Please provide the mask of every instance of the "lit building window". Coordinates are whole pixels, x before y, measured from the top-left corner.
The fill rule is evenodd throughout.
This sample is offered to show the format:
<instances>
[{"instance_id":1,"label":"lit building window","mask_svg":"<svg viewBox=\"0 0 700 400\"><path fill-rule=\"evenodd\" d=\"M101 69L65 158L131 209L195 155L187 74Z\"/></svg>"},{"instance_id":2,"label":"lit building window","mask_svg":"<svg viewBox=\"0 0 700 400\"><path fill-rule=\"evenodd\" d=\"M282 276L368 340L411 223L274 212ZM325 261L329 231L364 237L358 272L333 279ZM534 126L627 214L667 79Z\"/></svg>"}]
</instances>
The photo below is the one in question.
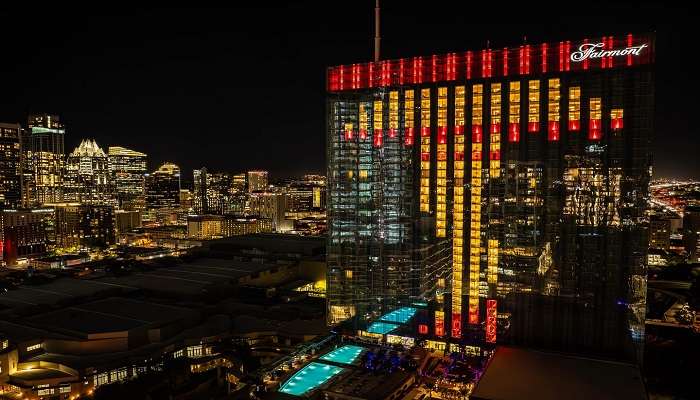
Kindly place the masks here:
<instances>
[{"instance_id":1,"label":"lit building window","mask_svg":"<svg viewBox=\"0 0 700 400\"><path fill-rule=\"evenodd\" d=\"M482 156L482 148L483 144L481 127L483 122L483 85L479 84L472 86L472 133L471 178L470 212L469 259L469 286L468 290L469 296L469 324L479 324L479 283L481 236L481 218Z\"/></svg>"},{"instance_id":2,"label":"lit building window","mask_svg":"<svg viewBox=\"0 0 700 400\"><path fill-rule=\"evenodd\" d=\"M383 143L383 120L382 115L383 109L382 100L375 100L373 108L373 132L374 136L373 141L375 147L381 147Z\"/></svg>"},{"instance_id":3,"label":"lit building window","mask_svg":"<svg viewBox=\"0 0 700 400\"><path fill-rule=\"evenodd\" d=\"M500 175L500 146L501 120L501 101L502 96L500 83L493 83L491 86L491 103L490 144L489 160L490 168L490 178L498 178Z\"/></svg>"},{"instance_id":4,"label":"lit building window","mask_svg":"<svg viewBox=\"0 0 700 400\"><path fill-rule=\"evenodd\" d=\"M463 206L464 202L464 120L465 94L466 91L464 86L457 86L455 89L455 106L454 159L453 172L454 176L453 205L453 246L452 293L452 337L461 337L462 296L463 292L462 288L463 280L463 243L464 233L463 226L464 210Z\"/></svg>"},{"instance_id":5,"label":"lit building window","mask_svg":"<svg viewBox=\"0 0 700 400\"><path fill-rule=\"evenodd\" d=\"M435 335L438 336L444 336L444 312L442 311L435 311Z\"/></svg>"},{"instance_id":6,"label":"lit building window","mask_svg":"<svg viewBox=\"0 0 700 400\"><path fill-rule=\"evenodd\" d=\"M491 343L495 343L497 336L497 301L494 299L488 299L486 302L486 329L485 336L486 342Z\"/></svg>"},{"instance_id":7,"label":"lit building window","mask_svg":"<svg viewBox=\"0 0 700 400\"><path fill-rule=\"evenodd\" d=\"M367 111L365 103L360 103L359 108L359 138L364 141L367 137L368 129L368 120Z\"/></svg>"},{"instance_id":8,"label":"lit building window","mask_svg":"<svg viewBox=\"0 0 700 400\"><path fill-rule=\"evenodd\" d=\"M405 145L410 146L414 144L415 125L414 124L414 110L415 106L414 101L414 90L407 90L404 95L405 96L404 105L404 118L405 132L404 137Z\"/></svg>"},{"instance_id":9,"label":"lit building window","mask_svg":"<svg viewBox=\"0 0 700 400\"><path fill-rule=\"evenodd\" d=\"M496 285L497 283L498 262L499 250L499 244L498 240L494 239L488 239L488 249L487 282L491 285Z\"/></svg>"},{"instance_id":10,"label":"lit building window","mask_svg":"<svg viewBox=\"0 0 700 400\"><path fill-rule=\"evenodd\" d=\"M528 132L539 132L540 112L540 80L531 80L528 84Z\"/></svg>"},{"instance_id":11,"label":"lit building window","mask_svg":"<svg viewBox=\"0 0 700 400\"><path fill-rule=\"evenodd\" d=\"M509 115L508 138L508 142L515 143L519 142L520 134L520 82L510 82L509 87ZM529 62L528 67L529 69Z\"/></svg>"},{"instance_id":12,"label":"lit building window","mask_svg":"<svg viewBox=\"0 0 700 400\"><path fill-rule=\"evenodd\" d=\"M623 120L623 109L612 109L611 112L611 129L616 130L623 129L624 125Z\"/></svg>"},{"instance_id":13,"label":"lit building window","mask_svg":"<svg viewBox=\"0 0 700 400\"><path fill-rule=\"evenodd\" d=\"M430 145L430 89L426 88L421 90L421 164L420 187L420 211L426 213L430 212Z\"/></svg>"},{"instance_id":14,"label":"lit building window","mask_svg":"<svg viewBox=\"0 0 700 400\"><path fill-rule=\"evenodd\" d=\"M602 126L601 119L602 115L601 106L601 98L590 98L589 114L589 131L588 138L591 140L597 140L601 139L602 135Z\"/></svg>"},{"instance_id":15,"label":"lit building window","mask_svg":"<svg viewBox=\"0 0 700 400\"><path fill-rule=\"evenodd\" d=\"M568 125L568 131L576 131L580 130L580 104L581 87L569 87L569 102Z\"/></svg>"},{"instance_id":16,"label":"lit building window","mask_svg":"<svg viewBox=\"0 0 700 400\"><path fill-rule=\"evenodd\" d=\"M399 123L398 110L398 91L392 91L389 95L389 129L388 134L389 138L395 138L397 135Z\"/></svg>"},{"instance_id":17,"label":"lit building window","mask_svg":"<svg viewBox=\"0 0 700 400\"><path fill-rule=\"evenodd\" d=\"M353 275L353 271L351 270L345 270L345 278L348 279L352 279Z\"/></svg>"},{"instance_id":18,"label":"lit building window","mask_svg":"<svg viewBox=\"0 0 700 400\"><path fill-rule=\"evenodd\" d=\"M559 120L560 122L560 80L557 78L549 79L548 100L548 141L558 141L560 137Z\"/></svg>"},{"instance_id":19,"label":"lit building window","mask_svg":"<svg viewBox=\"0 0 700 400\"><path fill-rule=\"evenodd\" d=\"M34 345L28 346L26 349L27 352L33 351L41 349L41 344L36 344Z\"/></svg>"},{"instance_id":20,"label":"lit building window","mask_svg":"<svg viewBox=\"0 0 700 400\"><path fill-rule=\"evenodd\" d=\"M353 124L351 123L346 123L344 129L345 135L345 139L348 140L348 141L353 139Z\"/></svg>"},{"instance_id":21,"label":"lit building window","mask_svg":"<svg viewBox=\"0 0 700 400\"><path fill-rule=\"evenodd\" d=\"M446 237L446 223L447 207L446 203L447 191L446 179L447 169L447 87L438 87L437 110L437 120L438 124L437 141L437 151L436 208L436 237Z\"/></svg>"}]
</instances>

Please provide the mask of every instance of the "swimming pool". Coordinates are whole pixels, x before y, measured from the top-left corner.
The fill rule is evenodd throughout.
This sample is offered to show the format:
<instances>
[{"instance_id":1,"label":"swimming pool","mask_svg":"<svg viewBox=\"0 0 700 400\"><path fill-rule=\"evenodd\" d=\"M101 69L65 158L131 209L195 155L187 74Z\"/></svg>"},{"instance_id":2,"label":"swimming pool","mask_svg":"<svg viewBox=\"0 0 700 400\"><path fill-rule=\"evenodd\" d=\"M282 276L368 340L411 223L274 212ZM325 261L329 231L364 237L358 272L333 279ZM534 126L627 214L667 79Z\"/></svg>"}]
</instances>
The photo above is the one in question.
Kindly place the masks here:
<instances>
[{"instance_id":1,"label":"swimming pool","mask_svg":"<svg viewBox=\"0 0 700 400\"><path fill-rule=\"evenodd\" d=\"M288 394L299 396L317 388L345 370L344 368L320 363L312 362L297 372L286 381L281 387L279 391Z\"/></svg>"},{"instance_id":2,"label":"swimming pool","mask_svg":"<svg viewBox=\"0 0 700 400\"><path fill-rule=\"evenodd\" d=\"M378 321L379 322L374 322L368 327L367 332L371 333L384 334L388 333L398 328L399 326L395 324Z\"/></svg>"},{"instance_id":3,"label":"swimming pool","mask_svg":"<svg viewBox=\"0 0 700 400\"><path fill-rule=\"evenodd\" d=\"M365 349L363 347L352 345L345 345L332 351L320 357L321 360L330 361L343 364L353 364L359 357Z\"/></svg>"},{"instance_id":4,"label":"swimming pool","mask_svg":"<svg viewBox=\"0 0 700 400\"><path fill-rule=\"evenodd\" d=\"M413 307L401 307L382 316L379 320L382 321L395 323L404 324L410 320L414 316L417 311L417 309Z\"/></svg>"}]
</instances>

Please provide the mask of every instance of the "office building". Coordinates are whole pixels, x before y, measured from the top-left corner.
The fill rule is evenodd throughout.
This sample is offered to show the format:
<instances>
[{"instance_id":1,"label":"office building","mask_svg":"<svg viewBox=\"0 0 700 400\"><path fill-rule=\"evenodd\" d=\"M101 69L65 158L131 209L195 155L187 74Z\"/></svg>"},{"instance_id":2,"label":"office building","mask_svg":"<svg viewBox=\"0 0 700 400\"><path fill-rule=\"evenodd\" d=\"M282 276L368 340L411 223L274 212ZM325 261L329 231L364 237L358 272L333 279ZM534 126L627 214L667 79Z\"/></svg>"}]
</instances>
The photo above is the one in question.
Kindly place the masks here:
<instances>
[{"instance_id":1,"label":"office building","mask_svg":"<svg viewBox=\"0 0 700 400\"><path fill-rule=\"evenodd\" d=\"M247 215L229 215L231 214L223 216L221 236L226 237L262 233L269 233L273 232L274 227L271 219Z\"/></svg>"},{"instance_id":2,"label":"office building","mask_svg":"<svg viewBox=\"0 0 700 400\"><path fill-rule=\"evenodd\" d=\"M122 147L114 146L108 147L108 153L110 176L113 183L115 195L119 208L130 211L135 210L144 210L146 205L145 196L145 176L147 172L147 154Z\"/></svg>"},{"instance_id":3,"label":"office building","mask_svg":"<svg viewBox=\"0 0 700 400\"><path fill-rule=\"evenodd\" d=\"M198 214L214 214L219 215L231 212L237 212L238 208L233 198L238 197L238 191L232 174L224 173L214 173L208 172L206 168L193 171L194 205L194 212Z\"/></svg>"},{"instance_id":4,"label":"office building","mask_svg":"<svg viewBox=\"0 0 700 400\"><path fill-rule=\"evenodd\" d=\"M21 167L23 158L21 148L21 142L22 130L19 124L12 124L0 123L0 208L16 208L21 206L21 189L22 171Z\"/></svg>"},{"instance_id":5,"label":"office building","mask_svg":"<svg viewBox=\"0 0 700 400\"><path fill-rule=\"evenodd\" d=\"M46 253L48 243L48 229L52 224L49 222L54 218L52 209L7 209L0 212L0 243L2 243L0 250L2 254L2 261L5 266L12 266L17 265L19 260L26 260L39 257Z\"/></svg>"},{"instance_id":6,"label":"office building","mask_svg":"<svg viewBox=\"0 0 700 400\"><path fill-rule=\"evenodd\" d=\"M115 205L115 199L107 154L91 139L84 139L68 156L66 162L66 170L63 189L63 199L68 202L77 202L83 204L106 205Z\"/></svg>"},{"instance_id":7,"label":"office building","mask_svg":"<svg viewBox=\"0 0 700 400\"><path fill-rule=\"evenodd\" d=\"M686 207L683 216L683 244L688 257L688 261L692 263L700 263L700 206L693 205Z\"/></svg>"},{"instance_id":8,"label":"office building","mask_svg":"<svg viewBox=\"0 0 700 400\"><path fill-rule=\"evenodd\" d=\"M416 299L435 300L435 308L423 333L448 340L488 345L499 342L639 360L644 336L648 226L647 208L651 161L650 146L653 127L654 43L653 35L625 35L498 48L332 67L328 71L327 135L329 240L328 245L329 321L395 308L397 303Z\"/></svg>"},{"instance_id":9,"label":"office building","mask_svg":"<svg viewBox=\"0 0 700 400\"><path fill-rule=\"evenodd\" d=\"M157 170L150 174L146 175L146 200L147 208L152 209L174 209L179 207L180 181L180 170L178 166L172 163L163 163Z\"/></svg>"},{"instance_id":10,"label":"office building","mask_svg":"<svg viewBox=\"0 0 700 400\"><path fill-rule=\"evenodd\" d=\"M244 192L246 189L246 174L244 173L241 173L233 175L233 187L234 191L239 192Z\"/></svg>"},{"instance_id":11,"label":"office building","mask_svg":"<svg viewBox=\"0 0 700 400\"><path fill-rule=\"evenodd\" d=\"M655 249L670 250L670 239L672 231L672 220L673 218L667 215L658 213L653 213L650 218L649 233L649 247Z\"/></svg>"},{"instance_id":12,"label":"office building","mask_svg":"<svg viewBox=\"0 0 700 400\"><path fill-rule=\"evenodd\" d=\"M268 183L268 171L247 171L247 184L248 192L263 191L267 189Z\"/></svg>"},{"instance_id":13,"label":"office building","mask_svg":"<svg viewBox=\"0 0 700 400\"><path fill-rule=\"evenodd\" d=\"M223 216L217 215L191 215L187 217L187 235L189 239L208 240L222 237L222 232Z\"/></svg>"},{"instance_id":14,"label":"office building","mask_svg":"<svg viewBox=\"0 0 700 400\"><path fill-rule=\"evenodd\" d=\"M62 249L105 247L115 243L115 231L114 210L112 206L104 205L95 205L75 203L58 203L50 205L55 209L55 225L56 245Z\"/></svg>"},{"instance_id":15,"label":"office building","mask_svg":"<svg viewBox=\"0 0 700 400\"><path fill-rule=\"evenodd\" d=\"M58 116L47 114L33 114L28 117L27 147L24 152L26 167L30 172L24 176L28 178L25 183L26 197L26 204L32 206L62 201L63 176L65 152L64 147L65 128Z\"/></svg>"},{"instance_id":16,"label":"office building","mask_svg":"<svg viewBox=\"0 0 700 400\"><path fill-rule=\"evenodd\" d=\"M125 233L138 228L142 227L142 222L141 211L137 210L114 210L115 222L115 226L117 234Z\"/></svg>"},{"instance_id":17,"label":"office building","mask_svg":"<svg viewBox=\"0 0 700 400\"><path fill-rule=\"evenodd\" d=\"M259 192L251 193L249 199L249 210L252 215L258 216L272 220L275 232L286 232L293 229L293 221L287 220L285 214L287 210L288 202L288 196L286 193L266 192Z\"/></svg>"}]
</instances>

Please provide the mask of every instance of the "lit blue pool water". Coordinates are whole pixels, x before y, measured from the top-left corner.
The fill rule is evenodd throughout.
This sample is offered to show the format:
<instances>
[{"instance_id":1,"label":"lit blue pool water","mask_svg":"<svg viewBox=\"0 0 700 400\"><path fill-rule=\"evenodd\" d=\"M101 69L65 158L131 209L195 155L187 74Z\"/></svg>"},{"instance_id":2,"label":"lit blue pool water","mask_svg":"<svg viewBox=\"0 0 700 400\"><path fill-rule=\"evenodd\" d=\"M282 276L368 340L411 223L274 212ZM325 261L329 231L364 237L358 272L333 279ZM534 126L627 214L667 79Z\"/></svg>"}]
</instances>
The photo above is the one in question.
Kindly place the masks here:
<instances>
[{"instance_id":1,"label":"lit blue pool water","mask_svg":"<svg viewBox=\"0 0 700 400\"><path fill-rule=\"evenodd\" d=\"M413 307L401 307L382 316L379 320L382 321L395 323L404 324L410 320L414 316L417 311L417 309Z\"/></svg>"},{"instance_id":2,"label":"lit blue pool water","mask_svg":"<svg viewBox=\"0 0 700 400\"><path fill-rule=\"evenodd\" d=\"M398 325L379 321L380 322L374 322L368 327L367 332L371 333L384 334L388 333L398 328Z\"/></svg>"},{"instance_id":3,"label":"lit blue pool water","mask_svg":"<svg viewBox=\"0 0 700 400\"><path fill-rule=\"evenodd\" d=\"M297 372L282 385L279 391L288 394L299 396L317 388L325 383L333 377L340 373L345 369L335 366L312 362Z\"/></svg>"},{"instance_id":4,"label":"lit blue pool water","mask_svg":"<svg viewBox=\"0 0 700 400\"><path fill-rule=\"evenodd\" d=\"M330 361L343 364L353 364L363 352L364 348L359 346L349 345L345 345L332 351L320 357L321 360Z\"/></svg>"}]
</instances>

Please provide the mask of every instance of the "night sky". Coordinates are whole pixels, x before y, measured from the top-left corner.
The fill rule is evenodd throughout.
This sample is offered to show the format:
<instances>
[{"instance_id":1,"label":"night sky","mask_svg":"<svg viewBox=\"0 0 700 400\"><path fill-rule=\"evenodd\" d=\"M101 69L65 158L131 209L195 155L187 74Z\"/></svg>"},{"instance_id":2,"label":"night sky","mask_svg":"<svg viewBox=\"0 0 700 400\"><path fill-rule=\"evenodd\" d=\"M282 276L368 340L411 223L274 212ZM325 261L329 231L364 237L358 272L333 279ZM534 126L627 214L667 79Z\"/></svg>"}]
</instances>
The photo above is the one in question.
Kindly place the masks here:
<instances>
[{"instance_id":1,"label":"night sky","mask_svg":"<svg viewBox=\"0 0 700 400\"><path fill-rule=\"evenodd\" d=\"M0 121L25 123L28 112L58 113L67 125L66 152L72 150L83 138L92 137L105 149L110 145L120 145L148 153L150 170L167 159L180 165L187 177L193 168L205 166L211 170L235 172L255 168L269 169L273 177L325 172L325 67L367 61L372 58L373 0L324 2L296 2L276 8L216 9L95 9L70 6L0 10L0 40L2 44ZM382 58L395 58L484 48L488 39L492 47L519 46L524 35L529 43L652 31L657 31L657 71L655 176L700 177L698 120L700 80L696 62L698 21L695 10L668 9L652 4L640 6L566 2L580 7L568 8L554 4L536 12L530 9L506 7L507 2L483 2L486 8L463 8L476 2L422 2L421 8L403 0L384 1L382 9Z\"/></svg>"}]
</instances>

